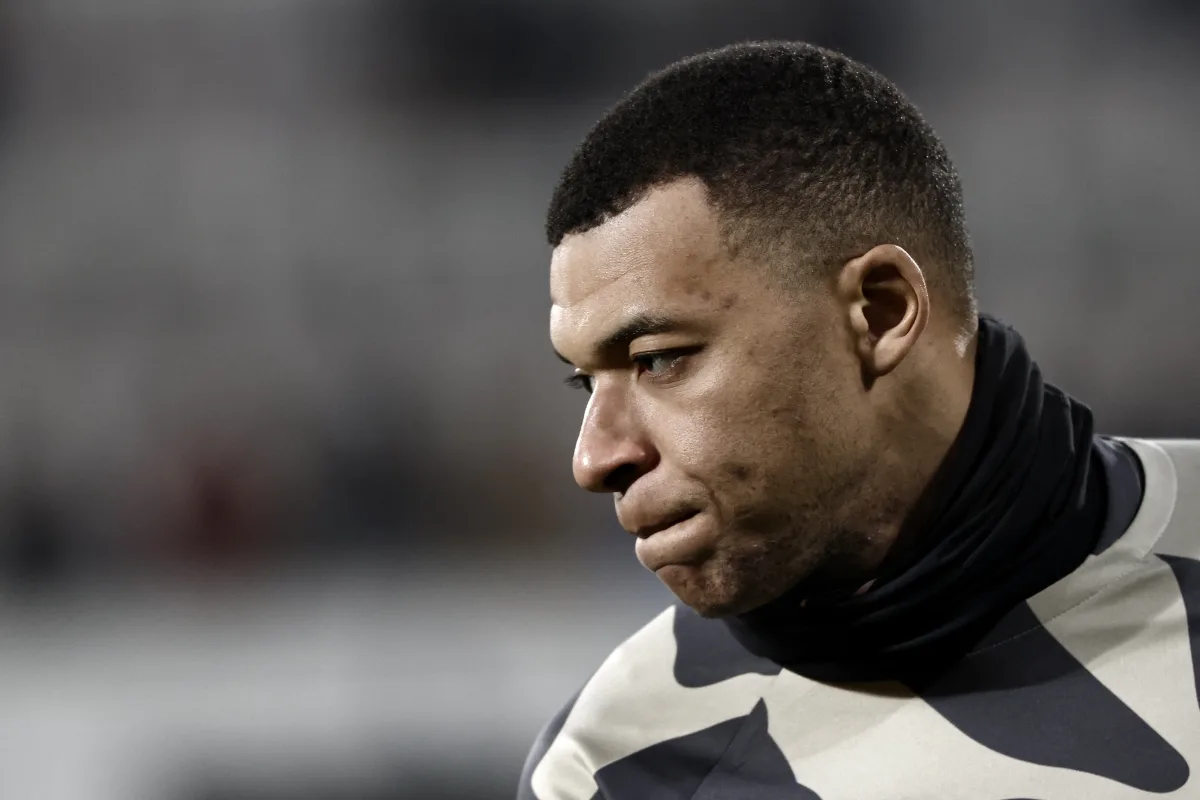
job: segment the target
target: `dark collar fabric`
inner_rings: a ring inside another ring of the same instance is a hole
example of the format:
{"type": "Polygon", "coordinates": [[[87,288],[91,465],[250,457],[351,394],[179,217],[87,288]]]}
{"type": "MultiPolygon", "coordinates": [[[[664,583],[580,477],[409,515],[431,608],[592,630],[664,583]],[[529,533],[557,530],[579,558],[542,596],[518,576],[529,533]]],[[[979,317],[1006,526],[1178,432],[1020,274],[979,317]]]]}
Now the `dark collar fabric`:
{"type": "Polygon", "coordinates": [[[1134,455],[1122,445],[1094,436],[1091,410],[1044,381],[1018,333],[992,317],[980,317],[974,392],[961,432],[918,505],[919,510],[866,593],[830,598],[813,597],[803,583],[764,607],[724,622],[744,647],[791,670],[824,681],[919,680],[956,661],[1013,607],[1075,570],[1087,557],[1121,534],[1140,502],[1141,488],[1134,455]]]}

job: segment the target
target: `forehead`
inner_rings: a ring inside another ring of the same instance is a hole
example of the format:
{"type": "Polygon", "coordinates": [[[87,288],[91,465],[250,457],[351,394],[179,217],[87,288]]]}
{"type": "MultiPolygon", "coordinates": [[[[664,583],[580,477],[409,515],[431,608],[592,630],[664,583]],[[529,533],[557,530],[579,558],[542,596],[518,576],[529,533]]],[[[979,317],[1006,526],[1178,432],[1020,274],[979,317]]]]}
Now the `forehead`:
{"type": "Polygon", "coordinates": [[[730,269],[729,256],[722,239],[720,221],[707,201],[702,183],[687,179],[653,190],[625,212],[584,233],[569,236],[555,249],[551,263],[551,296],[555,314],[600,313],[636,303],[686,305],[720,304],[745,279],[744,270],[730,269]]]}

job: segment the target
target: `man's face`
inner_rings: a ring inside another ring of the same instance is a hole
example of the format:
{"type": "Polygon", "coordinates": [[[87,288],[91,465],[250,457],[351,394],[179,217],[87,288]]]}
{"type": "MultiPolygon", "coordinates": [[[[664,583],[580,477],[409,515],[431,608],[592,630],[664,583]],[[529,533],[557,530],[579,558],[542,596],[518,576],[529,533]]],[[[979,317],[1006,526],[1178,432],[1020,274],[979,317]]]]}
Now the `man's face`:
{"type": "Polygon", "coordinates": [[[830,288],[784,289],[766,266],[732,256],[722,241],[720,224],[699,181],[685,180],[654,190],[626,212],[585,233],[567,237],[553,254],[551,269],[551,338],[558,353],[578,370],[581,385],[591,389],[572,465],[577,483],[591,491],[613,493],[619,523],[637,536],[636,555],[683,601],[708,617],[745,612],[774,598],[822,565],[855,548],[857,532],[848,522],[869,526],[872,418],[864,407],[861,374],[835,294],[830,288]]]}

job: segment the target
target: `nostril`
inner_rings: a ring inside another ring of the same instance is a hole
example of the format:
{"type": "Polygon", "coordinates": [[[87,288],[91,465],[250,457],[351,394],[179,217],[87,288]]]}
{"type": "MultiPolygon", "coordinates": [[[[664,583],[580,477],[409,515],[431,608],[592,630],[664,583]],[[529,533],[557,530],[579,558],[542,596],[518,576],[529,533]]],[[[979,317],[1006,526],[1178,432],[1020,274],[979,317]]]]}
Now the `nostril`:
{"type": "Polygon", "coordinates": [[[626,463],[618,466],[608,472],[603,481],[604,491],[611,493],[624,493],[637,478],[639,474],[639,470],[634,464],[626,463]]]}

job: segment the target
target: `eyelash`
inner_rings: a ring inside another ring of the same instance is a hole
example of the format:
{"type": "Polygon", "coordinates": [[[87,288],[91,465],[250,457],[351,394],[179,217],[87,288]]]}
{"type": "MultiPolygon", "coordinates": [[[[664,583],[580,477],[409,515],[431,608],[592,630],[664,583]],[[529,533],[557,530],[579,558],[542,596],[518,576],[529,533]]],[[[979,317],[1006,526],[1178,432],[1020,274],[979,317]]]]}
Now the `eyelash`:
{"type": "MultiPolygon", "coordinates": [[[[694,351],[690,349],[677,349],[651,352],[640,354],[632,359],[635,364],[649,371],[645,366],[646,362],[657,360],[665,360],[670,361],[672,366],[681,358],[694,351]]],[[[586,391],[590,394],[593,389],[592,376],[578,373],[568,376],[564,381],[569,387],[586,391]]]]}
{"type": "Polygon", "coordinates": [[[592,391],[592,380],[591,376],[583,374],[574,374],[567,377],[563,382],[572,389],[588,391],[589,395],[592,391]]]}

